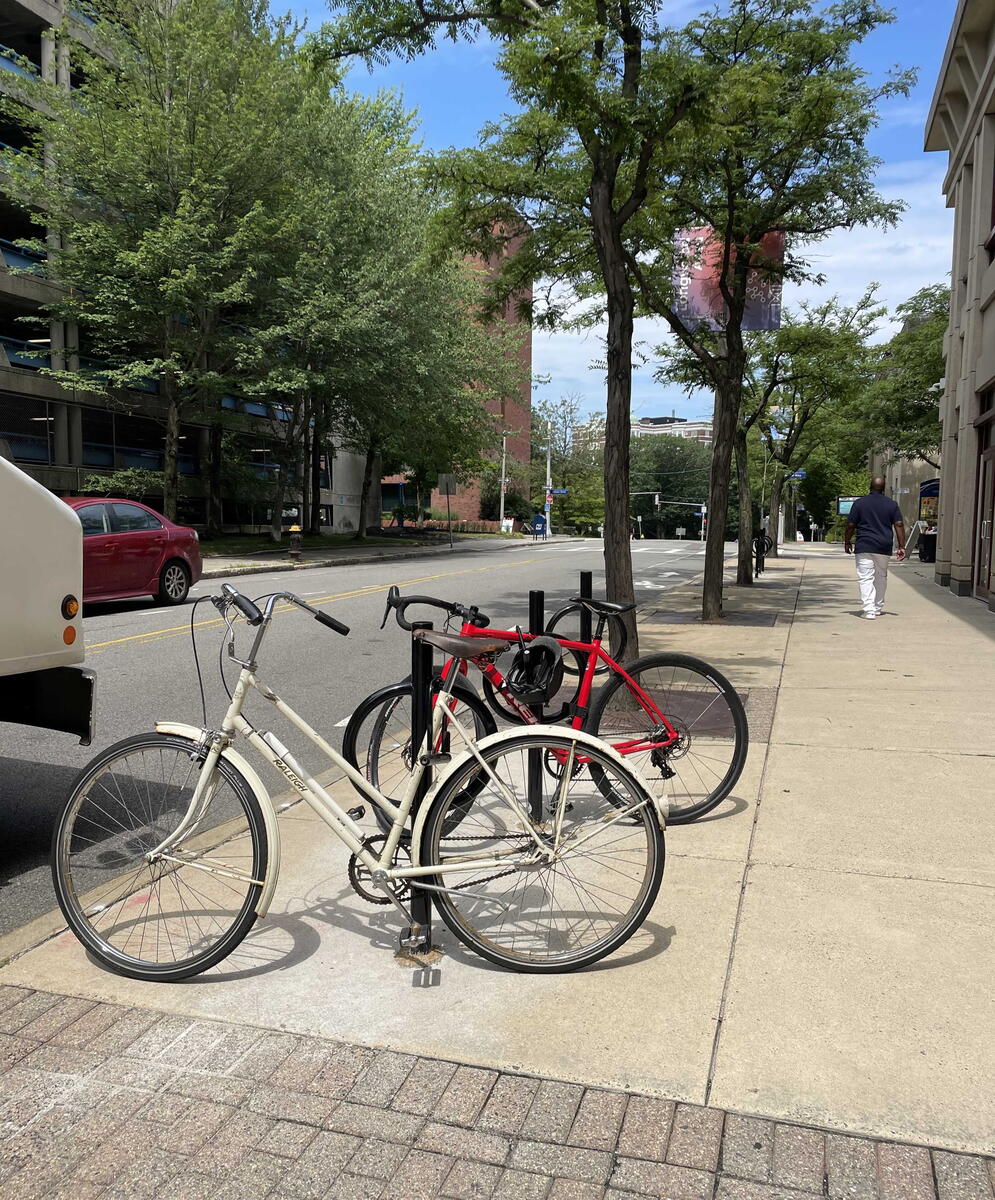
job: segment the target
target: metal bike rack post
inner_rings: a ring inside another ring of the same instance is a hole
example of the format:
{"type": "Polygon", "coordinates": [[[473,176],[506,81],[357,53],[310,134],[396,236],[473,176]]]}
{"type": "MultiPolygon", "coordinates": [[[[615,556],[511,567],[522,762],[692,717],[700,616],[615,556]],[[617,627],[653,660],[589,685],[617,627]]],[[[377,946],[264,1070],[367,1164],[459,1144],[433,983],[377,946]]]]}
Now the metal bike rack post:
{"type": "MultiPolygon", "coordinates": [[[[412,713],[411,744],[413,752],[417,757],[427,752],[426,735],[432,726],[431,697],[433,674],[433,648],[421,638],[412,637],[411,677],[412,681],[412,713]]],[[[430,893],[417,887],[412,880],[410,892],[410,911],[417,930],[409,930],[407,936],[412,942],[417,939],[418,945],[402,942],[407,949],[432,950],[432,902],[430,893]]],[[[426,767],[415,800],[411,816],[413,828],[415,815],[432,783],[431,767],[426,767]]],[[[412,621],[412,630],[430,630],[434,627],[430,621],[412,621]]],[[[411,847],[413,857],[415,848],[411,847]]]]}
{"type": "MultiPolygon", "coordinates": [[[[539,822],[542,818],[542,775],[543,769],[542,752],[537,750],[529,750],[527,757],[527,791],[530,815],[534,822],[539,822]]],[[[529,593],[529,633],[539,636],[544,632],[544,591],[532,589],[529,593]]],[[[541,705],[535,712],[541,724],[544,715],[541,705]]]]}
{"type": "Polygon", "coordinates": [[[765,565],[765,548],[764,533],[762,529],[754,536],[753,543],[755,554],[755,566],[754,577],[757,578],[764,573],[765,565]]]}
{"type": "MultiPolygon", "coordinates": [[[[592,620],[591,613],[585,606],[581,606],[579,641],[589,643],[592,639],[592,620]]],[[[585,599],[593,599],[593,573],[589,571],[581,571],[579,575],[580,579],[579,595],[585,599]]]]}

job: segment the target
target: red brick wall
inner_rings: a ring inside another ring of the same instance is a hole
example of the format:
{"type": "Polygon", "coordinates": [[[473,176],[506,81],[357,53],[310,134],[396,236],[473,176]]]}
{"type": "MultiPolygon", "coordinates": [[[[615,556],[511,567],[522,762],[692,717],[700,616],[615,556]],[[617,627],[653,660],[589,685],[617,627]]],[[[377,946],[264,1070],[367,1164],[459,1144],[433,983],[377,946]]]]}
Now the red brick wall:
{"type": "MultiPolygon", "coordinates": [[[[531,448],[531,412],[532,338],[529,324],[520,320],[516,309],[523,299],[531,303],[532,292],[530,287],[528,292],[511,302],[499,320],[521,331],[523,335],[518,357],[524,368],[525,376],[517,394],[502,401],[488,404],[488,410],[500,418],[498,427],[509,432],[507,443],[507,476],[514,479],[519,473],[528,478],[531,448]]],[[[480,488],[478,482],[458,484],[458,494],[449,498],[453,517],[465,520],[478,520],[480,516],[480,488]]],[[[441,512],[446,512],[446,497],[433,490],[430,507],[441,512]]],[[[496,270],[496,263],[485,263],[478,259],[469,259],[471,267],[496,270]]],[[[514,254],[521,243],[521,238],[510,241],[504,252],[509,255],[514,254]]],[[[383,482],[398,482],[403,477],[391,476],[383,482]]],[[[412,492],[410,502],[414,499],[412,492]]]]}

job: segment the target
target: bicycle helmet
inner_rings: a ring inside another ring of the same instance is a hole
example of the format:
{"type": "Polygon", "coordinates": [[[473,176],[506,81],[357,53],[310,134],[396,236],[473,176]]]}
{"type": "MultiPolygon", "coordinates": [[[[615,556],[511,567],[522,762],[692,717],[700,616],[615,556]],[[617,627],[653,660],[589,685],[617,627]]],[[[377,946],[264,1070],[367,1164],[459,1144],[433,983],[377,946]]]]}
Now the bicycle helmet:
{"type": "Polygon", "coordinates": [[[524,704],[540,705],[549,701],[560,689],[565,674],[561,647],[554,638],[542,636],[534,639],[518,649],[505,675],[505,684],[515,697],[524,704]]]}

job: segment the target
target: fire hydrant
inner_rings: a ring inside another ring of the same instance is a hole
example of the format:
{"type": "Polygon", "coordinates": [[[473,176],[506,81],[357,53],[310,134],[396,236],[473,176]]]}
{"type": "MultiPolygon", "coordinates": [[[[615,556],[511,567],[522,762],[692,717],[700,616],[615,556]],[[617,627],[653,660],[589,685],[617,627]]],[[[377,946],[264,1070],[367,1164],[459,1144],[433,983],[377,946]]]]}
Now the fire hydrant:
{"type": "Polygon", "coordinates": [[[301,557],[302,545],[302,537],[300,525],[292,525],[289,531],[290,535],[289,542],[289,557],[293,559],[298,559],[301,557]]]}

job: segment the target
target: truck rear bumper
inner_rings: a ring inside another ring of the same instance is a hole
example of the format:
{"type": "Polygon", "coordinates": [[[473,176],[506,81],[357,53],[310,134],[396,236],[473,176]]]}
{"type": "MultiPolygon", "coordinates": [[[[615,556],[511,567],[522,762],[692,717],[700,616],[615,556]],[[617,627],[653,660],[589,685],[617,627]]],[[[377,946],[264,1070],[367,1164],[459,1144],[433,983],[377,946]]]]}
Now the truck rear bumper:
{"type": "Polygon", "coordinates": [[[89,745],[93,735],[95,676],[89,668],[67,666],[0,677],[0,722],[10,722],[51,729],[77,735],[82,745],[89,745]]]}

